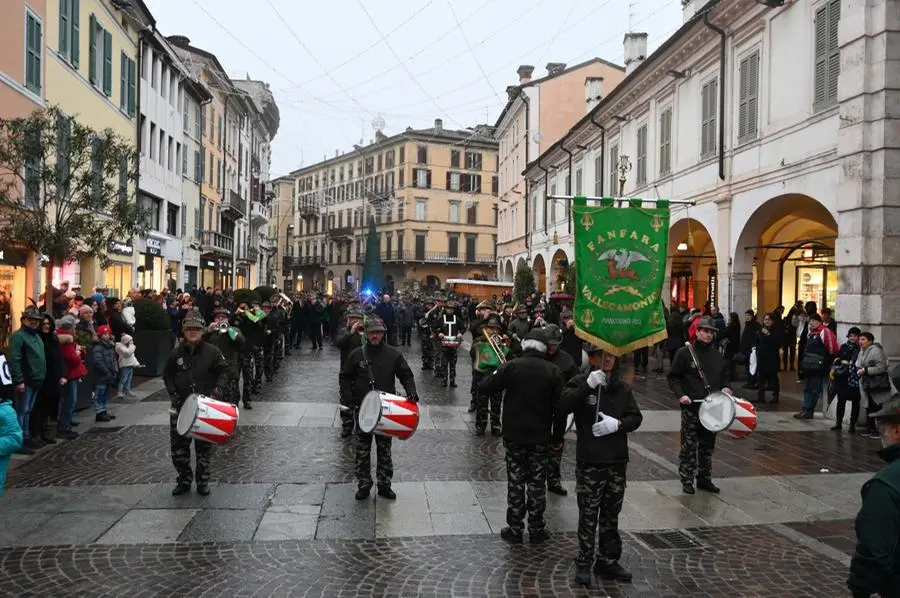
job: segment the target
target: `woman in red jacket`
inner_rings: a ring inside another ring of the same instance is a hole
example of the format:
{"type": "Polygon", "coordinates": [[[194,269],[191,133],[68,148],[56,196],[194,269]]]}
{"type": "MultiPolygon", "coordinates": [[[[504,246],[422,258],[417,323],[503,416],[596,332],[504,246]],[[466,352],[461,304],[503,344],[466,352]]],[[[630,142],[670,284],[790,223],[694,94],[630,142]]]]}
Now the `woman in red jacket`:
{"type": "Polygon", "coordinates": [[[78,392],[78,386],[81,379],[87,376],[88,372],[83,360],[84,349],[77,344],[74,336],[75,318],[67,314],[60,320],[56,332],[62,352],[66,383],[62,389],[62,400],[60,404],[60,412],[58,438],[73,439],[79,435],[72,430],[75,406],[78,392]]]}

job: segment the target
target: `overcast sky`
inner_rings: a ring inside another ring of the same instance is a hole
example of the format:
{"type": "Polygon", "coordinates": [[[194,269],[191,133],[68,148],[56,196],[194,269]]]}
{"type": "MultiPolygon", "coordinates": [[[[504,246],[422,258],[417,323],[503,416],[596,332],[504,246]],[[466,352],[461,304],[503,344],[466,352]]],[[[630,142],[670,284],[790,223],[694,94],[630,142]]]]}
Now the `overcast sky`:
{"type": "Polygon", "coordinates": [[[274,142],[272,170],[273,177],[352,148],[352,144],[373,138],[373,121],[380,114],[386,123],[384,133],[391,135],[408,127],[431,127],[435,118],[443,118],[445,127],[462,129],[482,122],[493,124],[505,104],[505,87],[517,83],[516,68],[521,64],[535,65],[535,77],[544,76],[546,62],[575,64],[596,56],[622,65],[622,36],[630,28],[649,33],[650,53],[677,29],[682,23],[680,0],[568,0],[275,0],[146,0],[163,35],[184,34],[192,44],[215,54],[231,78],[251,77],[269,82],[281,113],[281,125],[274,142]]]}

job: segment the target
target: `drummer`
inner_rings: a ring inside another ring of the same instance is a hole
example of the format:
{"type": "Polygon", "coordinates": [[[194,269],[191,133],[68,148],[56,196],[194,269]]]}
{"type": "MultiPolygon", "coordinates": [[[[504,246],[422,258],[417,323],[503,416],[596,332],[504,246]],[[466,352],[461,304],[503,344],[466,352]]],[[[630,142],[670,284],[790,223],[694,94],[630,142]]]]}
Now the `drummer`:
{"type": "MultiPolygon", "coordinates": [[[[418,402],[413,372],[400,352],[384,342],[386,328],[380,319],[370,316],[365,323],[366,342],[347,357],[339,377],[341,400],[342,405],[357,411],[367,393],[373,390],[395,394],[395,378],[399,380],[410,400],[418,402]]],[[[373,483],[371,473],[371,449],[373,434],[362,432],[357,426],[356,475],[358,483],[357,500],[364,500],[369,496],[373,483]]],[[[376,476],[379,496],[392,500],[397,497],[391,487],[393,468],[391,453],[391,437],[374,434],[377,453],[376,476]]]]}
{"type": "Polygon", "coordinates": [[[696,475],[696,488],[716,494],[721,491],[712,481],[712,460],[716,439],[715,433],[708,430],[701,425],[699,416],[700,404],[710,394],[719,390],[730,396],[728,365],[714,343],[717,327],[714,320],[708,316],[700,319],[696,329],[696,340],[691,344],[698,363],[696,365],[688,346],[682,347],[675,354],[667,380],[681,407],[681,442],[679,460],[679,471],[684,493],[695,494],[694,481],[696,475]],[[703,374],[707,380],[704,384],[703,374]]]}
{"type": "Polygon", "coordinates": [[[443,344],[449,339],[460,339],[464,331],[462,320],[455,312],[459,305],[456,301],[452,300],[446,303],[437,336],[441,343],[441,351],[442,357],[440,363],[443,375],[442,386],[456,388],[456,370],[459,342],[455,346],[443,344]]]}
{"type": "Polygon", "coordinates": [[[182,324],[183,339],[170,354],[163,373],[163,381],[171,400],[170,419],[170,446],[173,465],[178,473],[177,484],[171,493],[175,496],[190,492],[192,481],[196,480],[198,495],[209,495],[209,470],[211,443],[194,439],[196,455],[196,478],[191,469],[191,448],[192,438],[178,435],[177,424],[179,413],[186,399],[194,393],[220,399],[228,382],[230,366],[219,350],[203,339],[205,323],[198,310],[192,310],[186,314],[182,324]]]}

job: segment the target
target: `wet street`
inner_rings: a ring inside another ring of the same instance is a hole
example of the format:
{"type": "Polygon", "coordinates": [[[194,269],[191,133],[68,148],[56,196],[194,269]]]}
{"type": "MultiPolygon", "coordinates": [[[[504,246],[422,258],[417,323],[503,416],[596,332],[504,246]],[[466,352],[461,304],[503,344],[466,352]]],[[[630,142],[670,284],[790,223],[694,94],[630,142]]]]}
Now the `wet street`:
{"type": "Polygon", "coordinates": [[[625,547],[622,563],[634,573],[634,583],[599,585],[590,590],[571,585],[577,511],[574,490],[574,437],[568,437],[562,471],[569,497],[548,496],[547,521],[552,540],[541,546],[509,546],[498,538],[505,516],[506,473],[500,439],[474,436],[469,404],[470,359],[460,351],[458,389],[443,389],[430,372],[422,372],[417,338],[412,347],[403,349],[417,377],[422,413],[419,429],[409,441],[393,441],[396,500],[354,501],[353,442],[341,439],[337,407],[338,351],[301,351],[286,359],[276,380],[266,387],[251,411],[242,411],[239,430],[229,444],[213,449],[211,496],[170,496],[175,478],[168,451],[168,404],[159,379],[138,387],[140,400],[112,405],[116,421],[96,425],[81,413],[81,437],[14,460],[5,496],[0,499],[0,594],[8,596],[588,596],[698,597],[703,596],[842,596],[853,541],[852,520],[859,506],[859,487],[881,465],[875,453],[878,442],[828,431],[829,422],[792,420],[800,402],[787,396],[777,408],[763,407],[758,432],[741,441],[719,434],[713,472],[723,494],[683,496],[677,474],[679,411],[662,375],[629,374],[645,417],[642,429],[630,436],[631,455],[625,504],[620,520],[625,547]]]}

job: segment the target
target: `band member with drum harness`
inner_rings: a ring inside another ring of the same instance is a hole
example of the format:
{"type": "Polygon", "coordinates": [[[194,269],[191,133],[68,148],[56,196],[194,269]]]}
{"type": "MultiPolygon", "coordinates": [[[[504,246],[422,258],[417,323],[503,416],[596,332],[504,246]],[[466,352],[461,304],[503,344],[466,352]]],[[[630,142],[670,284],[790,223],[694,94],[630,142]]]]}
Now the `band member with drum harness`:
{"type": "Polygon", "coordinates": [[[553,422],[559,411],[559,403],[564,383],[562,372],[546,359],[547,343],[544,331],[537,329],[528,333],[522,343],[523,355],[507,362],[483,379],[478,391],[491,394],[505,391],[502,428],[506,459],[508,482],[507,526],[501,530],[501,537],[509,543],[522,543],[527,504],[529,540],[533,545],[543,543],[549,536],[545,528],[544,513],[546,506],[546,474],[548,446],[561,441],[564,430],[553,428],[553,422]]]}
{"type": "Polygon", "coordinates": [[[212,344],[204,341],[203,336],[206,326],[198,310],[191,310],[185,317],[182,323],[183,339],[170,354],[163,373],[163,380],[171,400],[170,419],[170,445],[173,465],[178,473],[177,484],[171,493],[176,496],[190,491],[192,482],[196,479],[198,494],[209,495],[209,472],[211,444],[178,434],[177,427],[179,412],[188,396],[195,393],[219,399],[228,381],[230,367],[220,351],[212,344]],[[191,470],[191,444],[193,440],[196,454],[196,473],[191,470]]]}
{"type": "Polygon", "coordinates": [[[433,369],[434,361],[434,346],[431,339],[431,330],[429,322],[431,315],[436,309],[434,299],[430,297],[425,297],[422,304],[416,307],[415,314],[418,334],[421,344],[422,362],[421,371],[428,371],[433,369]]]}
{"type": "MultiPolygon", "coordinates": [[[[335,344],[340,351],[340,370],[342,370],[347,359],[352,352],[363,344],[365,331],[363,323],[364,317],[363,312],[356,308],[348,311],[345,326],[337,331],[335,344]]],[[[354,425],[353,411],[341,410],[340,415],[342,426],[341,438],[346,438],[352,436],[354,425]]]]}
{"type": "MultiPolygon", "coordinates": [[[[405,359],[399,351],[384,342],[386,328],[381,320],[375,317],[369,317],[365,324],[366,341],[349,355],[340,374],[341,404],[356,412],[367,393],[373,390],[395,394],[395,379],[399,379],[410,401],[418,402],[414,376],[405,359]]],[[[397,496],[391,488],[393,472],[390,437],[363,432],[357,427],[356,475],[358,483],[357,500],[363,500],[368,497],[373,484],[371,473],[371,447],[374,436],[377,451],[376,478],[379,496],[393,500],[397,496]]]]}
{"type": "Polygon", "coordinates": [[[490,374],[508,360],[509,348],[503,341],[500,333],[502,325],[500,318],[497,314],[491,314],[482,324],[470,350],[473,360],[473,370],[472,374],[476,395],[476,402],[475,435],[484,436],[487,425],[490,410],[491,435],[500,436],[502,432],[501,422],[502,402],[502,393],[494,393],[490,394],[483,391],[478,386],[483,378],[490,374]]]}
{"type": "Polygon", "coordinates": [[[441,365],[443,376],[442,386],[456,388],[456,368],[458,357],[458,349],[462,342],[462,336],[464,328],[462,320],[456,313],[459,304],[455,301],[450,301],[446,304],[437,336],[441,344],[441,365]]]}
{"type": "MultiPolygon", "coordinates": [[[[563,334],[560,328],[554,324],[546,324],[543,328],[547,338],[547,359],[562,371],[564,382],[567,382],[578,373],[578,369],[572,357],[566,352],[560,349],[563,338],[563,334]]],[[[548,491],[559,496],[564,496],[568,494],[561,482],[561,463],[564,446],[564,440],[561,436],[559,443],[550,445],[549,449],[547,471],[547,479],[548,491]]],[[[566,425],[565,413],[559,413],[554,423],[554,428],[565,429],[566,425]]]]}
{"type": "Polygon", "coordinates": [[[444,299],[440,297],[435,297],[435,309],[428,318],[432,348],[434,375],[436,377],[441,378],[446,376],[443,360],[443,348],[439,336],[443,323],[445,306],[444,299]]]}
{"type": "Polygon", "coordinates": [[[217,348],[222,354],[229,366],[229,374],[227,383],[223,388],[221,399],[238,406],[240,399],[240,384],[241,362],[245,344],[245,338],[238,329],[229,325],[230,313],[225,307],[217,307],[213,313],[214,321],[208,328],[204,339],[217,348]]]}
{"type": "Polygon", "coordinates": [[[679,471],[684,493],[695,494],[694,481],[696,475],[696,488],[718,494],[721,490],[712,483],[712,460],[716,439],[715,433],[706,429],[700,422],[700,408],[705,398],[717,390],[731,396],[731,390],[728,386],[730,368],[714,343],[717,327],[713,319],[707,316],[700,319],[696,328],[696,340],[679,349],[675,355],[667,379],[670,387],[678,398],[681,408],[681,442],[679,460],[679,471]]]}
{"type": "Polygon", "coordinates": [[[618,517],[623,505],[629,456],[627,435],[640,427],[643,417],[629,385],[620,378],[617,358],[593,345],[585,344],[589,365],[586,371],[570,379],[562,395],[561,411],[574,413],[577,437],[576,454],[576,489],[579,512],[578,536],[579,552],[576,558],[575,583],[590,586],[592,561],[594,572],[603,579],[630,582],[633,575],[618,563],[622,553],[622,541],[618,527],[618,517]],[[595,561],[595,541],[599,525],[599,544],[595,561]]]}

